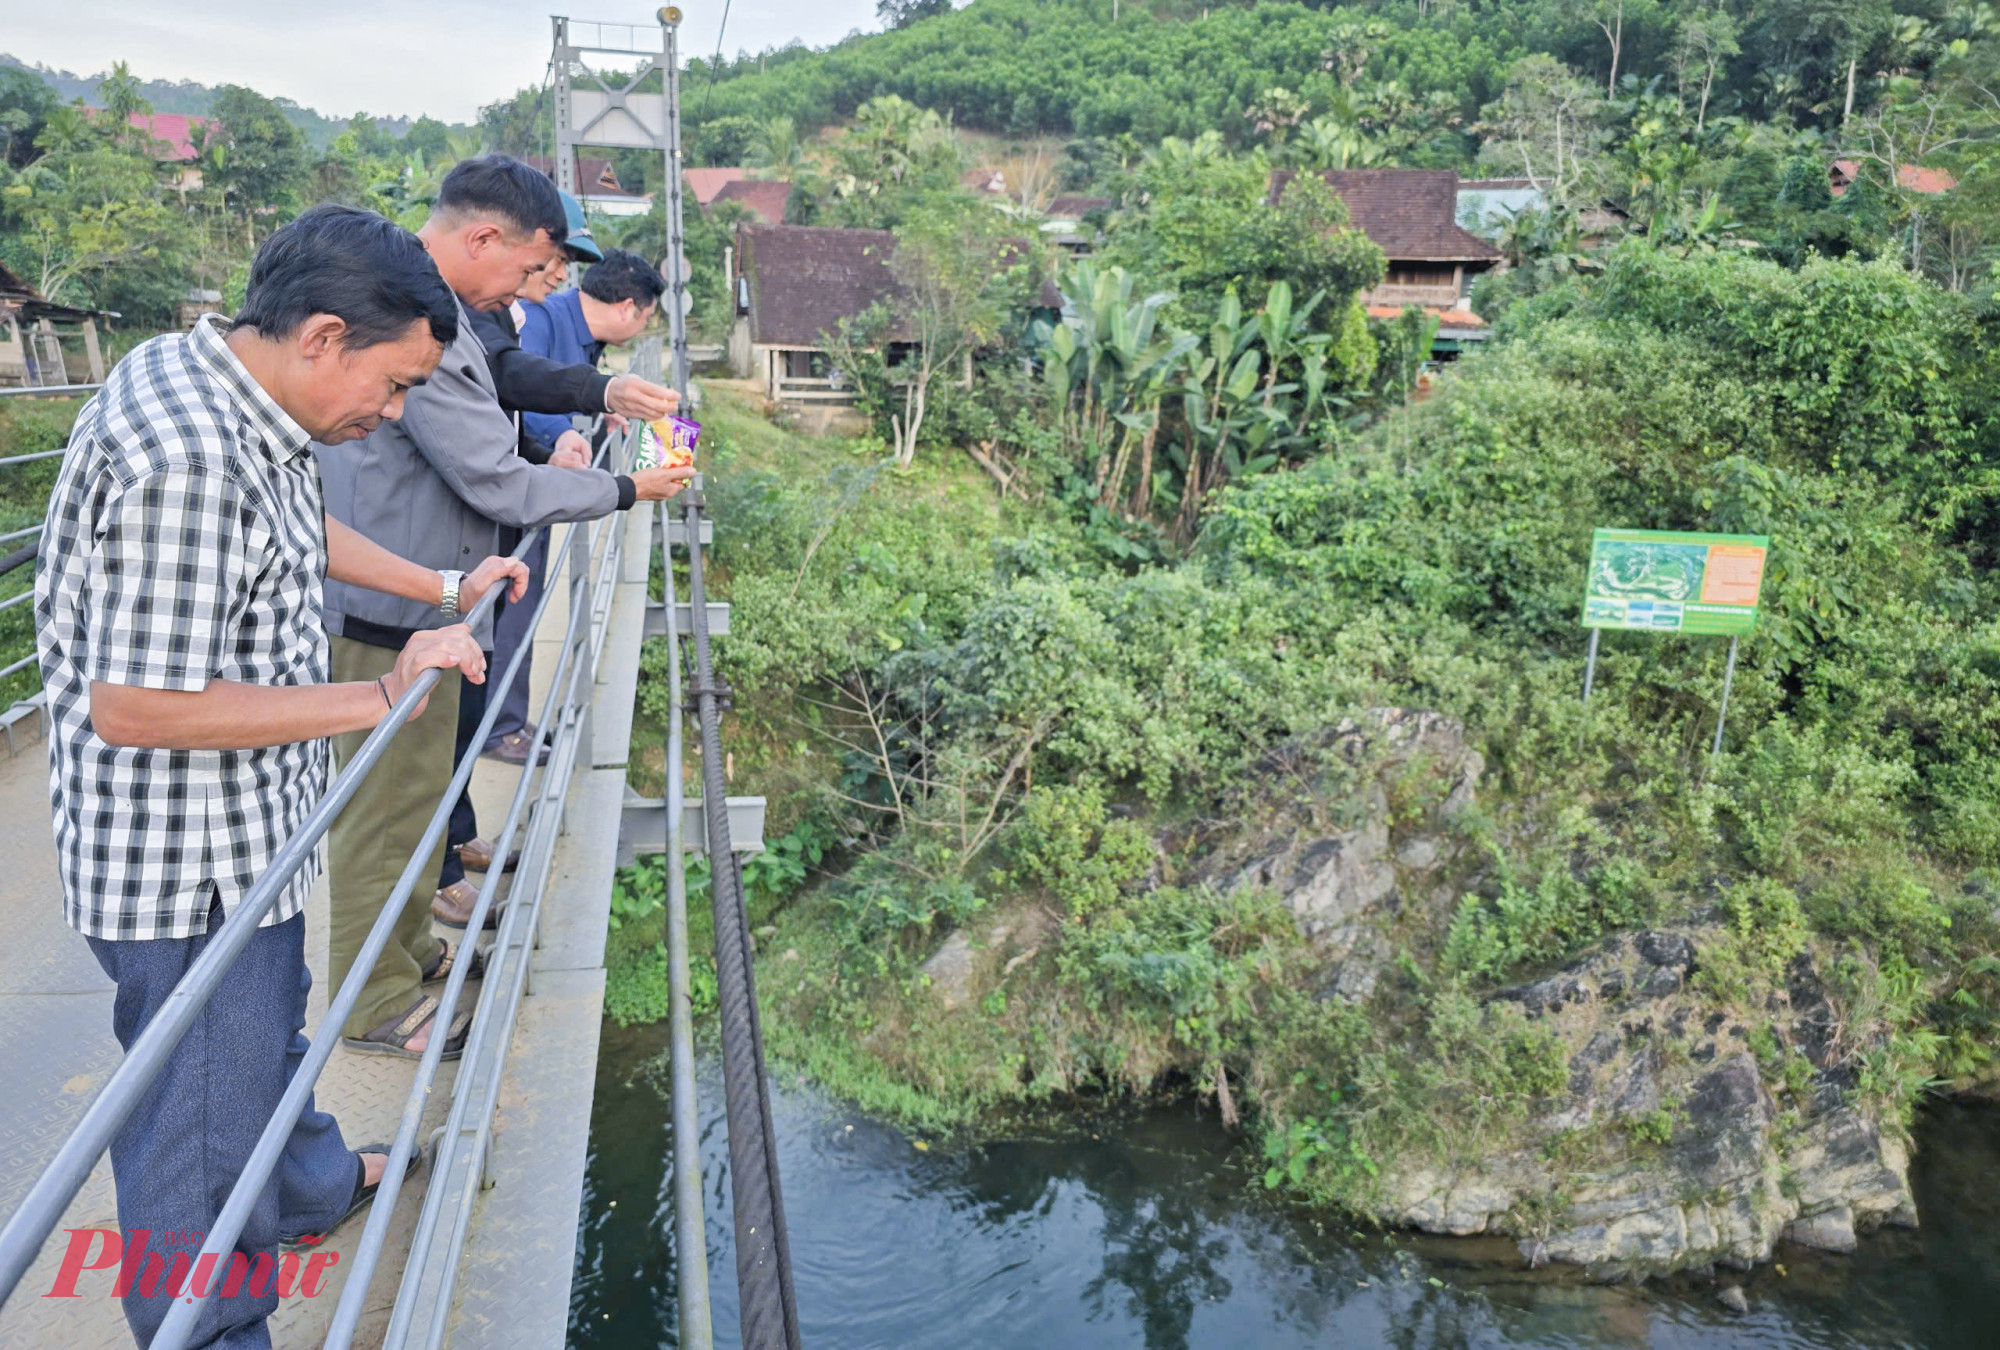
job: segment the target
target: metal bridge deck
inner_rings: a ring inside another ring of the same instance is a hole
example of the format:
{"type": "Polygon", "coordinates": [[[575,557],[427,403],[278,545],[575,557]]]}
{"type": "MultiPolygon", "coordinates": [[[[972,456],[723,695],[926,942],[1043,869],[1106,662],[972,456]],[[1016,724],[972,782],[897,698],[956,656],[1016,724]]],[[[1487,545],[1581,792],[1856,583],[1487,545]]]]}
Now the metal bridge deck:
{"type": "MultiPolygon", "coordinates": [[[[594,697],[595,753],[578,763],[566,803],[567,832],[558,842],[530,996],[520,1013],[499,1100],[491,1189],[480,1198],[455,1301],[450,1344],[474,1347],[560,1347],[565,1335],[604,989],[602,956],[645,597],[644,566],[626,568],[617,588],[594,697]]],[[[0,1215],[11,1213],[120,1059],[110,1028],[112,990],[83,941],[64,923],[51,834],[44,744],[31,733],[11,759],[0,746],[0,1016],[0,1215]]],[[[14,1298],[0,1312],[0,1350],[123,1350],[133,1343],[111,1289],[113,1271],[85,1273],[76,1299],[48,1299],[69,1228],[116,1227],[109,1158],[100,1161],[14,1298]]],[[[335,1050],[318,1085],[318,1105],[336,1115],[350,1146],[393,1138],[416,1063],[335,1050]]],[[[355,1345],[379,1346],[428,1177],[421,1170],[404,1191],[355,1345]]],[[[270,1325],[279,1350],[320,1345],[343,1286],[344,1263],[315,1298],[285,1298],[270,1325]]],[[[307,906],[307,958],[315,977],[307,1030],[316,1036],[326,997],[327,900],[323,881],[307,906]]],[[[511,766],[480,762],[472,782],[483,826],[498,828],[518,777],[511,766]]],[[[567,593],[552,600],[535,656],[533,706],[540,706],[564,630],[567,593]]],[[[422,1136],[444,1121],[454,1066],[446,1064],[435,1085],[422,1136]]],[[[359,1216],[320,1249],[345,1253],[362,1232],[359,1216]]],[[[643,560],[650,525],[637,511],[626,538],[643,560]]]]}

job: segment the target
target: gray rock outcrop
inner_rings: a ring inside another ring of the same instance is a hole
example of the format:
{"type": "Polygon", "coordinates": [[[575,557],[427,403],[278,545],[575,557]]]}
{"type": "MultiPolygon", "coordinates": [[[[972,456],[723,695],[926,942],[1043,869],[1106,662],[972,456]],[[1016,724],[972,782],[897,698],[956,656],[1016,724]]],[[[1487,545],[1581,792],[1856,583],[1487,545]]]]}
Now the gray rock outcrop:
{"type": "Polygon", "coordinates": [[[1787,990],[1750,1018],[1716,1004],[1690,985],[1702,943],[1718,934],[1701,928],[1611,937],[1560,973],[1492,995],[1553,1032],[1570,1053],[1565,1099],[1526,1138],[1460,1171],[1392,1163],[1384,1170],[1382,1217],[1440,1234],[1511,1234],[1531,1262],[1560,1261],[1581,1266],[1600,1279],[1720,1265],[1743,1267],[1770,1258],[1780,1238],[1834,1251],[1852,1250],[1860,1233],[1883,1224],[1915,1225],[1905,1141],[1850,1098],[1850,1067],[1823,1034],[1824,998],[1809,960],[1794,962],[1787,990]],[[1803,1094],[1787,1090],[1783,1106],[1770,1080],[1794,1057],[1810,1071],[1803,1094]],[[1577,1141],[1577,1161],[1562,1163],[1564,1140],[1577,1141]],[[1767,1060],[1763,1065],[1751,1045],[1758,1029],[1767,1060]]]}

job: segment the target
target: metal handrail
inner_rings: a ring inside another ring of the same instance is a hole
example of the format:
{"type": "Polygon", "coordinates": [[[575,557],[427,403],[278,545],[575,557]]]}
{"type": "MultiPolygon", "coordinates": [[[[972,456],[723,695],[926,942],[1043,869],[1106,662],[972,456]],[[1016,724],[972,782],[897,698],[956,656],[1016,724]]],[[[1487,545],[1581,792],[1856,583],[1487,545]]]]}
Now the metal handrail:
{"type": "MultiPolygon", "coordinates": [[[[0,1303],[11,1295],[100,1157],[257,928],[418,705],[443,677],[436,670],[423,672],[339,775],[147,1026],[0,1233],[0,1303]]],[[[213,1269],[234,1246],[245,1219],[274,1169],[332,1048],[331,1029],[350,1011],[472,770],[504,696],[533,646],[530,635],[490,693],[487,715],[342,987],[203,1245],[194,1269],[207,1257],[213,1269]]],[[[584,575],[609,516],[590,528],[572,524],[567,535],[574,569],[568,629],[541,727],[557,741],[535,805],[528,852],[548,871],[555,832],[537,826],[560,819],[553,807],[575,761],[580,715],[575,703],[580,676],[591,667],[595,595],[615,575],[618,537],[615,530],[595,581],[584,575]]],[[[399,1134],[336,1318],[354,1304],[344,1335],[326,1344],[344,1347],[386,1237],[387,1223],[414,1141],[414,1125],[399,1134]]],[[[444,1034],[469,968],[469,959],[454,969],[406,1110],[406,1123],[419,1120],[442,1054],[444,1034]]],[[[527,974],[528,946],[524,942],[491,1074],[492,1087],[479,1117],[478,1161],[485,1154],[497,1084],[527,974]]],[[[156,1350],[179,1350],[218,1280],[175,1303],[152,1343],[156,1350]]],[[[493,1043],[493,986],[485,982],[465,1054],[465,1070],[493,1043]]],[[[498,847],[505,857],[540,756],[531,755],[498,847]]],[[[490,872],[468,934],[477,934],[503,868],[490,872]]],[[[531,940],[547,885],[543,875],[529,909],[526,932],[531,940]]],[[[453,1113],[460,1118],[474,1073],[460,1072],[453,1113]]],[[[466,616],[475,624],[498,599],[496,586],[466,616]]],[[[430,1253],[424,1243],[411,1247],[410,1266],[420,1268],[430,1253]]],[[[549,584],[534,616],[537,627],[557,588],[549,584]]],[[[462,1222],[453,1228],[453,1265],[466,1230],[462,1222]]],[[[547,530],[531,531],[514,553],[517,558],[547,530]]],[[[511,903],[503,927],[503,940],[520,911],[511,903]]],[[[620,447],[628,454],[636,427],[620,447]]],[[[20,459],[54,457],[52,451],[20,459]]]]}
{"type": "Polygon", "coordinates": [[[81,394],[92,393],[102,388],[102,383],[85,383],[42,386],[16,386],[0,387],[0,397],[73,397],[81,394]]]}
{"type": "Polygon", "coordinates": [[[35,450],[29,454],[11,454],[0,461],[0,468],[5,468],[10,464],[33,464],[38,460],[58,460],[70,452],[69,446],[57,446],[52,450],[35,450]]]}
{"type": "MultiPolygon", "coordinates": [[[[668,881],[665,923],[668,961],[670,1056],[670,1111],[673,1146],[673,1183],[679,1340],[683,1350],[712,1350],[713,1338],[699,1145],[683,827],[686,788],[683,780],[684,716],[680,643],[675,625],[669,624],[665,635],[669,652],[669,712],[667,729],[665,802],[668,881]]],[[[672,546],[674,537],[664,503],[658,513],[661,558],[664,565],[663,601],[667,615],[678,613],[672,546]]],[[[688,548],[700,548],[699,534],[689,538],[688,548]]]]}
{"type": "MultiPolygon", "coordinates": [[[[192,1022],[203,1009],[268,912],[316,850],[318,843],[420,704],[443,678],[441,670],[424,670],[370,735],[242,901],[226,920],[130,1048],[0,1233],[0,1303],[10,1297],[102,1154],[162,1069],[192,1022]]],[[[500,588],[494,587],[473,608],[466,621],[476,623],[497,600],[500,588]]]]}

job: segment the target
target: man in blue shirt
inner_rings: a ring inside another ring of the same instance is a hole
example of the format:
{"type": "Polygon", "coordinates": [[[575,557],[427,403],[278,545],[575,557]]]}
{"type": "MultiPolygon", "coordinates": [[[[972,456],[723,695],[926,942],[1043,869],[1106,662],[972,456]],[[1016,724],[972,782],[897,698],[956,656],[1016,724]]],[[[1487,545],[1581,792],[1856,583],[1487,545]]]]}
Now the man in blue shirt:
{"type": "MultiPolygon", "coordinates": [[[[666,285],[660,274],[639,255],[614,248],[584,273],[577,289],[558,292],[540,303],[526,302],[518,340],[522,349],[566,365],[595,364],[606,345],[620,345],[636,338],[650,323],[666,285]]],[[[534,741],[528,722],[528,657],[523,658],[523,670],[511,687],[492,728],[484,753],[509,763],[525,763],[534,741]]],[[[496,622],[494,668],[503,670],[527,637],[527,620],[535,608],[546,567],[546,536],[526,559],[532,580],[530,595],[507,605],[496,622]]],[[[559,458],[551,462],[575,462],[565,451],[580,452],[587,464],[591,451],[588,441],[561,415],[526,412],[521,417],[526,430],[553,448],[559,458]]]]}

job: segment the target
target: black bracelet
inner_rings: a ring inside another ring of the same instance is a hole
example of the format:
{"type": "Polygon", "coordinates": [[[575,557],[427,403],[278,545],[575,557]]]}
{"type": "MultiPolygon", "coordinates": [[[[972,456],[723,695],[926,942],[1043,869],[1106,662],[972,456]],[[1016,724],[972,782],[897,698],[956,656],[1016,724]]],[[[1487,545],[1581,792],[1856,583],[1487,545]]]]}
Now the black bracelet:
{"type": "Polygon", "coordinates": [[[386,705],[393,710],[394,704],[387,692],[383,677],[378,676],[376,682],[379,690],[382,694],[386,705]]]}

